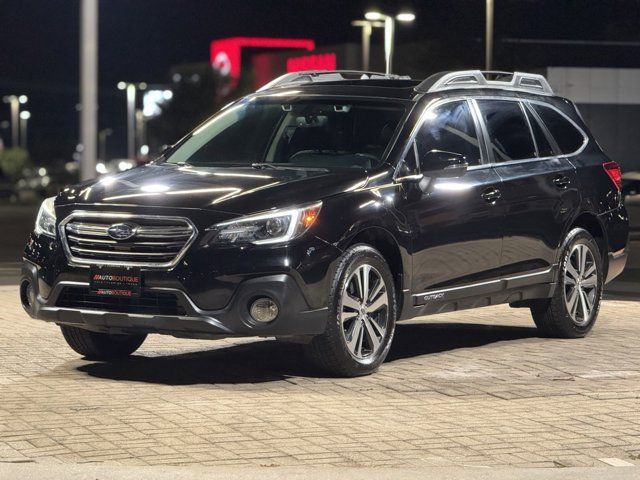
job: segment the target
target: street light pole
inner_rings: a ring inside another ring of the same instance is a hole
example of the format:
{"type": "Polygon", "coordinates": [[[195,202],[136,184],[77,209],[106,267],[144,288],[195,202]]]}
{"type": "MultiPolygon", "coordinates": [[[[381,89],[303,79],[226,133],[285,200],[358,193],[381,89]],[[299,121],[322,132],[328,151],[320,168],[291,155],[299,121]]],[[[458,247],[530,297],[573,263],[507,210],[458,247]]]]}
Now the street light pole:
{"type": "Polygon", "coordinates": [[[131,83],[122,81],[117,84],[117,89],[126,91],[127,113],[127,153],[129,159],[136,159],[136,153],[137,126],[136,116],[136,97],[138,89],[143,90],[147,88],[147,82],[131,83]]]}
{"type": "Polygon", "coordinates": [[[385,57],[386,69],[385,73],[388,75],[392,73],[392,68],[394,48],[395,24],[395,19],[390,16],[386,16],[384,20],[385,28],[384,26],[385,46],[385,57]]]}
{"type": "Polygon", "coordinates": [[[485,68],[488,72],[493,68],[493,40],[494,18],[494,0],[486,0],[486,20],[485,43],[485,68]]]}
{"type": "Polygon", "coordinates": [[[136,140],[137,146],[136,155],[140,153],[140,149],[146,144],[146,123],[145,118],[143,114],[142,109],[136,109],[135,113],[136,131],[136,140]]]}
{"type": "Polygon", "coordinates": [[[365,13],[365,18],[370,21],[383,21],[385,30],[385,40],[384,44],[385,50],[385,61],[386,65],[385,72],[388,75],[392,73],[393,56],[394,48],[395,21],[396,19],[402,22],[411,22],[415,20],[415,15],[411,13],[400,13],[394,17],[375,11],[365,13]]]}
{"type": "MultiPolygon", "coordinates": [[[[0,131],[2,130],[9,129],[10,127],[10,122],[5,120],[5,121],[0,122],[0,131]]],[[[3,136],[0,136],[0,153],[6,146],[3,136]]]]}
{"type": "Polygon", "coordinates": [[[11,126],[12,147],[19,147],[19,124],[20,104],[25,104],[28,100],[26,95],[10,95],[3,97],[4,103],[10,104],[11,126]]]}
{"type": "Polygon", "coordinates": [[[97,68],[98,46],[98,0],[81,0],[81,54],[80,59],[81,119],[80,132],[82,148],[82,158],[80,172],[82,180],[93,178],[96,174],[97,140],[97,91],[98,75],[97,68]]]}
{"type": "Polygon", "coordinates": [[[12,147],[17,147],[19,144],[19,103],[18,99],[15,95],[9,97],[11,124],[12,147]]]}
{"type": "Polygon", "coordinates": [[[380,22],[365,20],[356,20],[351,22],[351,26],[362,28],[362,38],[361,42],[362,48],[362,68],[365,72],[370,70],[370,48],[372,31],[374,27],[384,27],[384,23],[380,22]]]}
{"type": "Polygon", "coordinates": [[[19,119],[20,117],[20,133],[21,131],[20,140],[21,140],[20,145],[25,151],[28,147],[27,138],[28,140],[27,131],[28,121],[31,117],[30,111],[24,111],[20,112],[19,119]]]}
{"type": "Polygon", "coordinates": [[[127,104],[127,146],[128,158],[131,159],[135,158],[135,116],[136,94],[136,86],[133,84],[128,84],[126,88],[127,104]]]}
{"type": "Polygon", "coordinates": [[[102,162],[106,162],[107,159],[106,154],[106,143],[107,137],[111,135],[113,131],[110,127],[102,130],[98,133],[99,147],[99,157],[102,162]]]}

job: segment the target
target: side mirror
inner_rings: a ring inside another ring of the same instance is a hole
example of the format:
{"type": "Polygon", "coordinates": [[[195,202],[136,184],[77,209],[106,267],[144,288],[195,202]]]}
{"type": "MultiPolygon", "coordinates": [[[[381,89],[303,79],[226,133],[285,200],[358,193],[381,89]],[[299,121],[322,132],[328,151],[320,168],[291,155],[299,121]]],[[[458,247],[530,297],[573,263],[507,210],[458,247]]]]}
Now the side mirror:
{"type": "Polygon", "coordinates": [[[431,150],[423,155],[420,160],[421,171],[427,176],[432,177],[453,178],[462,176],[466,173],[468,166],[465,156],[459,153],[437,150],[431,150]]]}

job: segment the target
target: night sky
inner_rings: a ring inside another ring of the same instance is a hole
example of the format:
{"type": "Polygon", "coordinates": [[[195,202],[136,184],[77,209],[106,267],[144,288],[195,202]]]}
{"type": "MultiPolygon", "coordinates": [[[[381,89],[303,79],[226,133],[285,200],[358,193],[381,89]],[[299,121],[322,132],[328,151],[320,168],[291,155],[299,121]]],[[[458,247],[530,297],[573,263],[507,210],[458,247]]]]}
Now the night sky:
{"type": "MultiPolygon", "coordinates": [[[[318,45],[359,41],[359,31],[349,25],[352,19],[361,18],[366,10],[376,5],[388,13],[395,13],[405,6],[417,13],[417,20],[412,26],[397,28],[397,42],[432,40],[481,39],[484,27],[484,0],[416,0],[412,1],[328,0],[100,0],[99,70],[100,80],[100,128],[113,127],[115,131],[111,148],[115,153],[125,150],[125,125],[124,98],[115,86],[119,80],[167,83],[169,67],[178,63],[207,61],[209,44],[212,39],[233,36],[264,36],[309,37],[315,39],[318,45]]],[[[78,120],[75,106],[78,101],[79,0],[0,0],[0,95],[27,93],[30,98],[28,108],[32,113],[30,128],[30,146],[37,161],[46,162],[48,157],[69,158],[77,139],[78,120]]],[[[496,0],[496,43],[501,38],[539,38],[626,41],[640,41],[640,1],[594,0],[496,0]]],[[[640,47],[625,47],[623,54],[640,58],[640,47]]],[[[0,121],[10,118],[8,106],[0,103],[0,121]]],[[[594,50],[594,55],[611,53],[594,50]]],[[[483,60],[479,48],[478,66],[483,60]]],[[[7,131],[0,131],[0,135],[7,139],[7,131]]]]}

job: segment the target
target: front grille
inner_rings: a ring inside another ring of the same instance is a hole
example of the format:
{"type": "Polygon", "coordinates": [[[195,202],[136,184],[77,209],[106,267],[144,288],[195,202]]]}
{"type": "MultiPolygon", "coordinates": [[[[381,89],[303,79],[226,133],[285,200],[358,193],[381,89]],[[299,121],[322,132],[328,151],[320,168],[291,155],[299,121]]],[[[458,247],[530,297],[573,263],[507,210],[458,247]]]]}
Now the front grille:
{"type": "Polygon", "coordinates": [[[60,231],[67,255],[73,263],[89,265],[111,265],[168,268],[175,266],[197,235],[196,227],[186,218],[178,217],[145,216],[139,215],[80,212],[75,212],[61,222],[60,231]],[[115,225],[124,225],[132,235],[128,238],[120,238],[109,231],[115,225]]]}
{"type": "Polygon", "coordinates": [[[88,287],[64,287],[56,302],[56,307],[89,310],[93,310],[122,313],[182,316],[186,315],[185,309],[179,304],[175,295],[165,292],[143,291],[138,298],[120,297],[110,297],[93,294],[88,287]]]}

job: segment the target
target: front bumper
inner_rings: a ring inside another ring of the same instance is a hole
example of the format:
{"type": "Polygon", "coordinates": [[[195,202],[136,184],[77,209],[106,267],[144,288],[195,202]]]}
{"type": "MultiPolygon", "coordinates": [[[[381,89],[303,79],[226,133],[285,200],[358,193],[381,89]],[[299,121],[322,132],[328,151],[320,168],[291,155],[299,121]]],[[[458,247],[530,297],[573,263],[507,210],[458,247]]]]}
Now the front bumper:
{"type": "MultiPolygon", "coordinates": [[[[92,294],[89,290],[90,267],[71,263],[60,240],[33,233],[25,247],[22,285],[32,284],[32,292],[25,308],[32,317],[59,324],[70,325],[101,332],[122,333],[163,333],[182,337],[203,338],[230,336],[309,336],[324,332],[327,319],[327,292],[341,252],[337,247],[311,234],[284,245],[239,246],[235,248],[213,248],[206,238],[206,227],[215,221],[207,212],[166,209],[141,209],[135,214],[185,217],[194,223],[200,233],[177,264],[171,268],[139,267],[144,278],[141,298],[132,299],[108,299],[92,294]],[[250,304],[260,296],[268,296],[278,304],[279,314],[274,321],[264,325],[253,321],[249,313],[250,304]]],[[[69,214],[71,210],[57,213],[62,217],[69,214]]]]}
{"type": "Polygon", "coordinates": [[[327,308],[310,309],[298,285],[290,275],[284,274],[271,275],[254,278],[242,282],[226,308],[215,310],[201,310],[185,292],[178,289],[163,287],[150,287],[145,291],[173,295],[184,314],[179,315],[127,313],[96,309],[68,308],[58,306],[58,300],[65,288],[88,288],[88,282],[60,281],[53,286],[45,299],[39,288],[39,266],[25,259],[23,268],[21,285],[32,284],[33,291],[29,301],[23,298],[24,309],[33,317],[58,324],[74,326],[98,332],[113,333],[160,333],[189,338],[216,338],[232,336],[300,336],[320,334],[324,331],[327,319],[327,308]],[[249,316],[249,305],[254,298],[268,295],[278,303],[280,313],[274,321],[267,324],[258,324],[249,316]]]}

